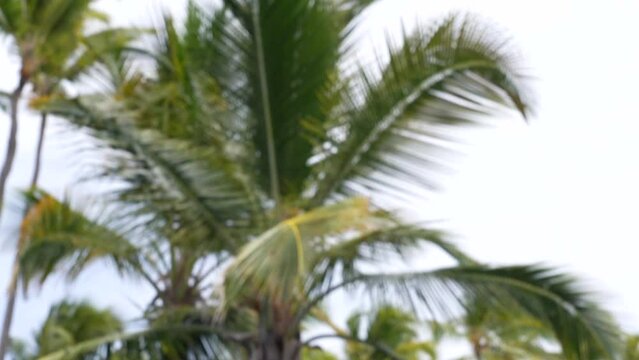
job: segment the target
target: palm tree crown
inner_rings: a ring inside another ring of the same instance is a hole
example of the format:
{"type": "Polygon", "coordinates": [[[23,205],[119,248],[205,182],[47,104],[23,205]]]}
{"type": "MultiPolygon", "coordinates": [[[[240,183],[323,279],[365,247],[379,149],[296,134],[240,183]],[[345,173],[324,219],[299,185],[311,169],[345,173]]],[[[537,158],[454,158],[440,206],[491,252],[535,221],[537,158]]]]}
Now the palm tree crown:
{"type": "MultiPolygon", "coordinates": [[[[104,242],[78,241],[98,232],[127,250],[117,263],[146,279],[158,294],[146,314],[151,330],[119,338],[130,346],[134,337],[170,341],[175,347],[152,347],[145,350],[159,358],[214,358],[299,359],[302,348],[311,345],[303,339],[301,323],[335,290],[364,291],[374,300],[387,300],[441,317],[463,310],[464,298],[481,298],[496,307],[518,308],[550,328],[570,360],[614,356],[617,344],[615,324],[568,276],[540,266],[490,267],[480,265],[447,241],[440,232],[400,221],[375,195],[412,196],[414,187],[433,186],[431,172],[440,165],[438,152],[446,148],[448,128],[480,121],[493,113],[512,109],[526,117],[530,110],[524,82],[509,44],[473,17],[455,15],[405,34],[400,46],[389,46],[387,59],[372,67],[352,65],[352,34],[360,16],[372,0],[227,0],[210,12],[191,3],[182,32],[167,18],[154,49],[145,53],[155,64],[152,76],[136,70],[135,57],[125,53],[115,55],[100,74],[109,84],[109,91],[45,103],[42,109],[59,115],[93,135],[107,156],[98,173],[121,184],[113,200],[122,207],[111,225],[92,224],[74,228],[74,246],[61,247],[57,257],[34,263],[42,266],[41,280],[63,261],[84,253],[112,255],[104,242]],[[404,258],[426,244],[444,250],[456,263],[455,267],[391,274],[380,270],[392,258],[404,258]]],[[[42,221],[29,221],[32,252],[66,237],[51,227],[39,233],[42,221]]],[[[67,205],[40,212],[39,217],[53,216],[67,205]]],[[[57,353],[47,358],[54,359],[69,353],[57,353]]],[[[399,357],[389,349],[387,357],[399,357]]]]}

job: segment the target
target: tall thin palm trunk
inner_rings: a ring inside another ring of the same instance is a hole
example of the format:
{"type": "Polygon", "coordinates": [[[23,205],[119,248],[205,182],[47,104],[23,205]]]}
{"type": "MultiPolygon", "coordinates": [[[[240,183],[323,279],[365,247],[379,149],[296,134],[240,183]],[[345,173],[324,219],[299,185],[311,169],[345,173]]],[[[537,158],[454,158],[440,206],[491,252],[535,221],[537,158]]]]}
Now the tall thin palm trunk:
{"type": "MultiPolygon", "coordinates": [[[[18,245],[12,268],[10,283],[8,289],[8,296],[2,332],[2,336],[0,346],[0,360],[3,360],[9,344],[9,334],[15,310],[15,303],[17,295],[20,271],[20,250],[18,245]]],[[[47,120],[47,113],[42,113],[38,139],[34,164],[34,168],[30,185],[31,190],[37,187],[41,165],[42,153],[45,135],[47,120]]]]}
{"type": "MultiPolygon", "coordinates": [[[[12,268],[10,284],[8,290],[8,298],[2,332],[2,337],[0,345],[0,360],[4,360],[5,354],[7,350],[9,342],[9,333],[12,322],[15,309],[15,303],[17,295],[20,271],[20,250],[18,245],[12,268]]],[[[43,147],[47,121],[47,113],[41,113],[41,120],[34,164],[34,168],[30,185],[30,189],[34,189],[38,186],[38,181],[41,165],[43,147]]]]}
{"type": "Polygon", "coordinates": [[[43,112],[41,115],[41,120],[37,145],[34,163],[34,168],[30,185],[31,189],[37,188],[39,176],[41,168],[42,158],[42,154],[44,142],[47,123],[48,114],[43,112]]]}
{"type": "MultiPolygon", "coordinates": [[[[18,115],[19,109],[19,101],[28,79],[24,76],[21,76],[18,85],[12,94],[11,100],[10,129],[6,153],[4,163],[0,173],[0,214],[1,214],[4,202],[4,197],[7,180],[11,172],[15,157],[17,146],[18,115]]],[[[19,275],[19,248],[16,248],[16,254],[12,268],[11,278],[7,296],[7,300],[0,338],[0,360],[4,360],[9,344],[9,334],[14,312],[19,275]]]]}
{"type": "Polygon", "coordinates": [[[17,146],[18,114],[19,101],[28,79],[24,76],[20,78],[18,85],[12,94],[10,102],[10,127],[4,163],[0,172],[0,210],[3,208],[6,183],[13,167],[17,146]]]}
{"type": "Polygon", "coordinates": [[[9,335],[14,313],[19,279],[20,268],[19,264],[20,264],[19,252],[17,249],[13,262],[10,283],[7,292],[7,301],[4,318],[0,343],[0,360],[4,360],[10,343],[9,335]]]}

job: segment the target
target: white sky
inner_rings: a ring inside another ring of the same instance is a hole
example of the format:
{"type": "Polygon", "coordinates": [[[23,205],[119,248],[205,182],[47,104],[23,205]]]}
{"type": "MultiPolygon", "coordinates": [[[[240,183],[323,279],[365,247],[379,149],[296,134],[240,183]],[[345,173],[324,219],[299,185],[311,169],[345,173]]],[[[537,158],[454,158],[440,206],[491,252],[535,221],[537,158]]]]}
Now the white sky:
{"type": "MultiPolygon", "coordinates": [[[[396,31],[402,19],[409,25],[420,19],[425,22],[456,9],[477,13],[504,27],[524,54],[538,97],[538,111],[528,126],[518,119],[506,120],[496,127],[467,133],[468,154],[461,160],[439,196],[423,204],[424,210],[444,219],[462,247],[481,260],[499,264],[541,262],[560,266],[585,278],[590,286],[603,294],[602,298],[627,329],[639,331],[639,289],[636,285],[637,257],[639,190],[639,141],[639,112],[636,97],[639,80],[639,21],[639,2],[630,0],[530,1],[486,0],[382,0],[369,11],[364,22],[363,48],[378,43],[386,31],[396,31]]],[[[15,336],[27,337],[46,315],[50,303],[66,296],[90,298],[100,305],[112,306],[126,316],[137,315],[136,306],[145,306],[149,293],[137,284],[121,284],[112,279],[114,274],[96,265],[72,286],[56,278],[39,291],[31,292],[28,300],[19,302],[13,328],[15,336]]],[[[87,140],[64,132],[58,126],[53,128],[45,150],[45,167],[41,178],[46,189],[62,193],[76,176],[78,155],[68,143],[87,140]]],[[[102,7],[111,12],[116,24],[149,24],[153,15],[157,19],[159,4],[178,14],[183,13],[184,0],[100,0],[102,7]]],[[[10,183],[10,192],[25,186],[30,173],[37,126],[36,117],[24,115],[21,120],[19,154],[10,183]]],[[[16,71],[4,49],[0,50],[0,89],[7,91],[15,86],[16,71]]],[[[5,289],[9,274],[10,246],[3,246],[0,258],[0,289],[5,289]]],[[[4,214],[1,241],[9,242],[15,233],[7,229],[18,219],[4,214]]],[[[0,151],[4,151],[8,120],[0,114],[0,151]]],[[[0,296],[0,306],[4,309],[4,296],[0,296]]]]}

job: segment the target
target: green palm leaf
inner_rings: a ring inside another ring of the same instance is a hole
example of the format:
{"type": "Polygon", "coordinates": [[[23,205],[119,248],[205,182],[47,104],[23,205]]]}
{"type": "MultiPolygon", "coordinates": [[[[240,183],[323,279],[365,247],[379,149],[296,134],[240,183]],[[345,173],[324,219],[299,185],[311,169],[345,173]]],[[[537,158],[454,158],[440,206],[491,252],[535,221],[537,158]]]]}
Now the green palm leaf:
{"type": "Polygon", "coordinates": [[[554,336],[562,346],[563,354],[567,359],[584,359],[615,358],[620,344],[616,325],[609,315],[592,302],[589,295],[575,285],[574,279],[550,269],[534,266],[517,266],[497,268],[469,267],[457,267],[419,273],[373,275],[366,275],[352,281],[360,283],[378,296],[395,302],[399,300],[414,306],[425,306],[433,312],[450,314],[456,311],[454,306],[463,306],[464,302],[462,298],[479,298],[497,308],[513,308],[522,310],[552,329],[554,336]]]}
{"type": "Polygon", "coordinates": [[[441,231],[431,230],[416,226],[404,225],[395,225],[365,233],[361,236],[345,241],[340,242],[324,250],[318,257],[322,259],[334,259],[348,263],[355,261],[367,261],[373,263],[382,263],[387,261],[395,255],[407,256],[421,245],[427,244],[435,246],[461,264],[475,264],[475,261],[462,252],[458,247],[444,239],[444,235],[441,231]]]}
{"type": "Polygon", "coordinates": [[[124,28],[110,28],[105,30],[99,31],[85,36],[81,39],[82,49],[80,53],[75,55],[72,61],[66,63],[62,76],[69,80],[75,80],[79,76],[95,65],[99,61],[103,59],[108,54],[124,50],[130,43],[140,37],[145,31],[140,29],[124,28]]]}
{"type": "Polygon", "coordinates": [[[515,58],[508,52],[508,45],[475,20],[468,17],[453,16],[427,31],[419,30],[403,39],[403,46],[392,51],[387,65],[382,67],[380,77],[365,69],[360,71],[360,86],[354,86],[356,91],[346,95],[344,114],[337,118],[333,133],[339,134],[322,161],[315,165],[318,178],[313,204],[319,204],[336,191],[349,194],[363,187],[374,191],[408,193],[416,187],[433,187],[432,175],[424,169],[434,170],[441,167],[436,153],[441,152],[447,126],[476,122],[485,114],[493,113],[500,108],[513,107],[525,116],[530,110],[515,58]]]}
{"type": "Polygon", "coordinates": [[[479,298],[472,298],[464,304],[465,311],[461,319],[450,324],[457,329],[462,329],[461,336],[468,340],[476,356],[489,359],[501,359],[509,357],[539,359],[564,359],[561,354],[550,350],[549,343],[554,349],[556,344],[554,340],[552,331],[541,321],[530,316],[524,312],[510,309],[497,308],[479,298]]]}
{"type": "Polygon", "coordinates": [[[11,34],[22,59],[22,75],[28,78],[36,73],[40,66],[44,64],[54,62],[60,59],[66,59],[68,54],[72,52],[75,46],[74,38],[79,32],[87,19],[86,15],[90,5],[90,0],[53,0],[44,2],[13,0],[4,0],[0,7],[0,28],[5,32],[11,34]]]}
{"type": "Polygon", "coordinates": [[[238,334],[233,331],[208,325],[183,325],[173,324],[166,326],[158,326],[138,331],[126,332],[117,332],[85,341],[45,355],[38,358],[38,360],[65,360],[79,355],[89,353],[100,347],[110,344],[120,344],[120,349],[114,354],[114,358],[131,359],[142,359],[146,358],[157,359],[166,359],[181,358],[181,350],[172,347],[180,338],[190,334],[209,334],[208,343],[202,345],[200,352],[186,352],[189,359],[202,360],[208,359],[225,360],[237,359],[241,354],[238,349],[233,347],[233,342],[240,342],[245,340],[246,334],[238,334]],[[165,346],[158,347],[153,344],[163,344],[165,346]]]}
{"type": "MultiPolygon", "coordinates": [[[[259,219],[257,195],[238,168],[213,149],[194,147],[178,139],[168,139],[152,129],[139,131],[132,127],[132,122],[125,112],[121,118],[100,118],[102,112],[93,110],[81,102],[53,101],[46,106],[48,112],[63,115],[78,125],[89,129],[113,151],[113,163],[102,173],[109,177],[114,176],[127,184],[119,193],[119,200],[132,206],[133,215],[147,214],[145,226],[155,226],[164,224],[168,221],[179,221],[188,229],[191,235],[211,244],[210,249],[216,249],[215,241],[223,243],[227,249],[235,249],[241,244],[241,237],[236,237],[235,230],[241,234],[251,230],[253,220],[259,219]]],[[[118,115],[116,106],[112,115],[118,115]]]]}
{"type": "Polygon", "coordinates": [[[461,265],[467,265],[476,264],[476,262],[454,245],[444,239],[444,234],[439,231],[431,230],[420,227],[405,225],[400,225],[380,219],[375,219],[376,224],[372,230],[363,232],[357,236],[328,244],[315,255],[312,280],[308,286],[308,296],[311,304],[315,304],[323,300],[325,296],[330,294],[332,288],[342,279],[360,275],[366,266],[383,266],[394,259],[404,261],[425,248],[433,247],[440,250],[461,265]]]}
{"type": "Polygon", "coordinates": [[[349,230],[355,230],[369,226],[372,215],[365,199],[356,198],[308,212],[289,219],[268,230],[256,239],[244,246],[226,272],[226,288],[227,302],[231,302],[248,289],[252,295],[266,296],[270,299],[283,299],[297,296],[317,258],[318,250],[323,247],[327,237],[337,236],[349,230]]]}
{"type": "Polygon", "coordinates": [[[18,28],[21,18],[21,8],[22,4],[18,1],[2,1],[0,4],[0,27],[1,33],[6,34],[13,34],[17,32],[18,28]]]}
{"type": "Polygon", "coordinates": [[[365,324],[365,343],[347,343],[347,352],[349,359],[376,360],[388,359],[387,354],[366,344],[369,343],[383,345],[397,353],[402,359],[411,360],[422,359],[421,355],[426,354],[431,359],[437,359],[436,349],[433,343],[426,341],[419,341],[417,321],[413,314],[401,310],[390,306],[382,306],[372,314],[356,313],[350,316],[347,322],[351,335],[357,338],[362,338],[361,331],[365,324]]]}
{"type": "Polygon", "coordinates": [[[91,262],[100,259],[111,259],[118,269],[124,270],[137,265],[137,249],[125,238],[105,225],[90,219],[79,212],[72,209],[68,202],[62,202],[41,191],[37,191],[28,194],[29,209],[21,224],[20,237],[20,261],[22,277],[25,287],[35,279],[42,283],[55,271],[66,264],[68,268],[67,274],[72,277],[76,275],[91,262]]]}
{"type": "Polygon", "coordinates": [[[223,10],[205,18],[197,40],[191,42],[190,52],[195,59],[202,57],[208,60],[204,71],[218,82],[226,100],[236,116],[235,121],[242,124],[245,140],[253,143],[255,148],[248,161],[253,163],[263,182],[264,189],[274,197],[280,197],[272,191],[279,191],[284,196],[297,194],[302,191],[305,180],[309,172],[306,162],[323,136],[316,132],[326,117],[326,106],[318,95],[326,91],[336,74],[348,21],[333,10],[333,5],[326,1],[288,0],[269,2],[239,1],[225,1],[227,11],[223,10]]]}
{"type": "Polygon", "coordinates": [[[69,346],[113,333],[122,331],[123,325],[122,321],[111,311],[97,309],[90,304],[85,302],[74,302],[65,301],[55,304],[50,310],[48,316],[36,337],[36,342],[38,346],[38,351],[40,355],[50,353],[64,348],[69,346]]]}
{"type": "Polygon", "coordinates": [[[351,20],[359,15],[372,4],[378,0],[337,0],[335,5],[338,9],[342,9],[347,15],[347,19],[351,20]]]}

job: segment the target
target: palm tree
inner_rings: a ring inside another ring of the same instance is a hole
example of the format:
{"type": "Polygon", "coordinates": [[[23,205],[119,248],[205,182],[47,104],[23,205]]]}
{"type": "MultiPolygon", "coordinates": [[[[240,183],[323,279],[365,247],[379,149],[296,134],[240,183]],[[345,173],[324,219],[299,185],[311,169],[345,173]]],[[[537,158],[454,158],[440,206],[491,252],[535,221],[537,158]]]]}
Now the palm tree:
{"type": "MultiPolygon", "coordinates": [[[[6,183],[12,169],[17,146],[18,116],[19,101],[26,85],[31,81],[33,76],[49,57],[54,57],[56,49],[65,47],[82,17],[88,6],[89,1],[62,1],[38,2],[14,0],[0,1],[0,32],[11,36],[21,60],[18,84],[11,94],[10,99],[10,127],[5,158],[0,174],[0,210],[4,202],[6,183]]],[[[4,359],[8,343],[9,330],[12,320],[17,282],[12,281],[10,285],[6,311],[0,341],[0,359],[4,359]]],[[[17,279],[19,271],[17,257],[12,270],[12,278],[17,279]]]]}
{"type": "MultiPolygon", "coordinates": [[[[73,81],[92,67],[99,58],[109,51],[120,49],[137,36],[137,32],[130,29],[110,29],[83,36],[81,32],[86,21],[92,18],[104,19],[104,15],[90,9],[90,1],[57,0],[45,2],[36,2],[16,0],[8,0],[0,2],[0,32],[11,36],[22,61],[18,87],[7,97],[10,103],[11,125],[6,156],[0,176],[0,210],[4,201],[6,182],[11,171],[17,145],[18,115],[18,102],[26,85],[31,83],[36,98],[32,100],[32,106],[60,92],[60,85],[63,80],[73,81]]],[[[0,340],[0,359],[3,359],[6,351],[14,310],[20,271],[17,248],[11,275],[8,297],[0,340]]],[[[29,187],[36,188],[38,183],[47,119],[47,113],[42,112],[33,173],[29,187]]]]}
{"type": "Polygon", "coordinates": [[[506,360],[523,358],[544,360],[549,359],[567,359],[553,349],[559,348],[553,338],[551,329],[542,322],[520,311],[504,311],[482,302],[480,298],[465,304],[465,313],[462,318],[453,320],[442,327],[446,335],[467,340],[472,350],[472,356],[463,357],[462,359],[482,360],[506,360]]]}
{"type": "MultiPolygon", "coordinates": [[[[400,46],[389,46],[387,58],[372,68],[351,63],[353,32],[358,18],[372,0],[226,0],[211,13],[190,4],[183,34],[167,18],[156,49],[149,53],[155,64],[155,74],[136,71],[131,57],[119,56],[103,74],[110,79],[112,94],[87,94],[74,99],[50,101],[43,109],[63,117],[95,137],[108,155],[99,173],[122,184],[113,198],[121,208],[114,226],[99,226],[138,255],[117,259],[153,285],[157,295],[147,314],[149,328],[139,332],[96,339],[91,344],[118,342],[159,358],[247,358],[256,360],[295,359],[317,339],[304,339],[301,323],[330,296],[339,291],[362,291],[372,302],[388,302],[441,317],[460,312],[466,299],[481,298],[494,308],[518,309],[548,326],[568,359],[612,358],[616,355],[619,338],[613,320],[590,299],[572,277],[541,266],[490,267],[476,263],[447,241],[439,231],[405,223],[388,211],[393,207],[379,199],[415,197],[416,188],[433,186],[432,172],[442,165],[438,154],[449,144],[448,130],[464,124],[475,123],[496,112],[514,110],[525,116],[530,112],[524,82],[507,42],[472,17],[455,15],[405,35],[400,46]],[[403,259],[426,245],[445,251],[457,265],[427,271],[385,272],[382,267],[392,259],[403,259]],[[172,341],[175,347],[159,346],[156,341],[172,341]]],[[[114,255],[92,248],[106,245],[78,235],[63,246],[64,231],[57,236],[42,234],[24,253],[23,261],[34,263],[32,274],[46,274],[79,254],[114,255]],[[35,254],[48,246],[60,246],[57,256],[40,262],[35,254]]],[[[50,360],[87,350],[87,343],[45,357],[50,360]]],[[[381,349],[389,358],[399,358],[392,349],[381,349]]],[[[344,338],[342,334],[331,333],[320,336],[344,338]]],[[[56,234],[54,225],[47,233],[56,234]]]]}
{"type": "MultiPolygon", "coordinates": [[[[48,316],[41,329],[36,336],[36,343],[38,347],[38,356],[62,349],[71,345],[123,330],[123,322],[112,312],[108,310],[100,310],[85,302],[80,302],[76,303],[64,301],[52,307],[48,316]]],[[[85,356],[76,359],[95,359],[98,354],[85,354],[85,356]]]]}
{"type": "Polygon", "coordinates": [[[18,84],[10,96],[10,118],[11,122],[4,163],[0,175],[0,207],[4,202],[4,196],[7,179],[12,169],[17,143],[18,117],[18,103],[25,87],[41,69],[46,67],[49,63],[56,61],[58,51],[64,51],[73,45],[78,28],[85,20],[90,1],[86,0],[77,1],[65,0],[56,0],[44,2],[13,0],[3,0],[0,4],[0,33],[10,36],[21,60],[18,84]]]}
{"type": "MultiPolygon", "coordinates": [[[[378,348],[374,348],[365,345],[369,343],[389,348],[403,359],[410,360],[422,359],[423,354],[432,360],[437,360],[436,347],[433,342],[419,340],[417,324],[414,314],[389,306],[383,306],[377,310],[369,321],[365,334],[366,339],[365,344],[358,343],[349,343],[347,347],[348,358],[352,360],[358,359],[365,360],[389,360],[389,356],[378,348]]],[[[363,320],[366,320],[366,314],[356,313],[349,317],[347,322],[350,336],[356,338],[361,338],[363,320]]]]}
{"type": "MultiPolygon", "coordinates": [[[[88,302],[80,302],[62,301],[52,306],[46,319],[34,337],[36,349],[31,351],[25,345],[21,345],[14,356],[22,360],[36,359],[44,354],[64,348],[71,345],[122,330],[124,326],[122,320],[110,310],[101,310],[96,308],[88,302]]],[[[75,360],[109,359],[111,349],[104,349],[104,351],[91,353],[73,359],[75,360]]],[[[13,341],[12,346],[21,343],[13,341]]]]}
{"type": "MultiPolygon", "coordinates": [[[[49,58],[33,76],[34,97],[31,101],[31,106],[36,109],[41,102],[46,102],[49,98],[57,96],[64,96],[64,90],[61,86],[63,81],[70,82],[77,81],[83,75],[94,69],[96,65],[112,54],[121,52],[128,48],[129,44],[145,32],[141,29],[129,28],[107,28],[86,35],[78,32],[75,38],[69,40],[65,48],[57,48],[56,57],[49,58]]],[[[43,146],[47,121],[47,112],[41,112],[41,120],[34,162],[34,169],[31,181],[31,187],[36,188],[40,172],[43,146]]],[[[90,8],[85,15],[89,19],[96,17],[104,21],[108,20],[105,14],[99,13],[90,8]]]]}

